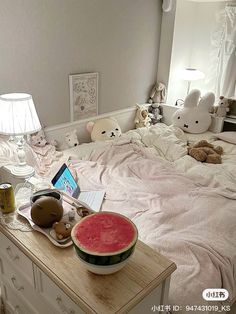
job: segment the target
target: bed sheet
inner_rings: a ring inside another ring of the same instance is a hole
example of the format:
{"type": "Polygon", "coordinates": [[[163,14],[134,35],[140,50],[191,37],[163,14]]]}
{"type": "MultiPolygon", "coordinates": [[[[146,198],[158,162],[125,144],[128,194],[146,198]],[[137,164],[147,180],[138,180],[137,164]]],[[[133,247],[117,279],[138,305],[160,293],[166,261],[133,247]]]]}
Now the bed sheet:
{"type": "MultiPolygon", "coordinates": [[[[170,289],[170,303],[182,305],[191,304],[198,305],[208,305],[202,298],[202,292],[205,288],[216,287],[223,287],[229,291],[231,301],[236,297],[236,230],[235,226],[236,216],[236,185],[234,176],[235,158],[236,154],[235,147],[228,143],[213,139],[214,143],[223,145],[225,152],[222,165],[201,164],[187,155],[187,137],[179,128],[169,127],[160,124],[149,129],[144,128],[131,131],[125,134],[117,141],[112,142],[108,149],[104,147],[100,152],[92,151],[85,161],[74,160],[73,163],[76,168],[81,186],[85,189],[106,189],[106,199],[101,209],[122,213],[134,221],[138,228],[140,239],[176,263],[177,268],[172,277],[170,289]]],[[[178,313],[185,313],[184,310],[178,313]]]]}
{"type": "Polygon", "coordinates": [[[144,146],[149,148],[157,155],[165,159],[174,163],[176,169],[193,178],[204,181],[204,184],[209,186],[216,187],[226,190],[233,190],[236,194],[236,145],[220,140],[218,140],[215,134],[208,131],[201,134],[191,134],[183,132],[181,129],[173,126],[167,126],[161,123],[154,126],[149,129],[145,128],[130,131],[126,134],[130,139],[135,140],[140,146],[144,146]],[[223,147],[224,153],[222,157],[222,164],[212,164],[199,162],[187,154],[187,145],[192,144],[202,139],[206,140],[214,145],[223,147]]]}
{"type": "Polygon", "coordinates": [[[62,151],[62,156],[50,166],[50,171],[44,175],[50,181],[54,176],[60,168],[64,162],[65,163],[70,164],[70,160],[85,160],[89,159],[89,156],[95,151],[98,153],[104,151],[108,146],[112,144],[109,140],[105,142],[94,142],[81,144],[75,147],[66,149],[62,151]]]}

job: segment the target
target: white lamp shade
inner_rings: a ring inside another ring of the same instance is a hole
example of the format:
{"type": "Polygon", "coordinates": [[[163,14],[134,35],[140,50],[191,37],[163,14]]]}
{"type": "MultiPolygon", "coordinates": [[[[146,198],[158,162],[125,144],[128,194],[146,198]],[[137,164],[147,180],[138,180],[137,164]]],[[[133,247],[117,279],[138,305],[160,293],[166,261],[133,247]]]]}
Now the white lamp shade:
{"type": "Polygon", "coordinates": [[[32,96],[28,94],[24,93],[13,93],[9,94],[5,94],[0,96],[0,133],[10,135],[20,135],[33,133],[38,131],[41,129],[41,125],[33,102],[32,96]]]}
{"type": "Polygon", "coordinates": [[[186,69],[182,71],[181,75],[182,79],[188,81],[192,81],[202,79],[205,77],[205,74],[202,72],[194,68],[186,68],[186,69]]]}

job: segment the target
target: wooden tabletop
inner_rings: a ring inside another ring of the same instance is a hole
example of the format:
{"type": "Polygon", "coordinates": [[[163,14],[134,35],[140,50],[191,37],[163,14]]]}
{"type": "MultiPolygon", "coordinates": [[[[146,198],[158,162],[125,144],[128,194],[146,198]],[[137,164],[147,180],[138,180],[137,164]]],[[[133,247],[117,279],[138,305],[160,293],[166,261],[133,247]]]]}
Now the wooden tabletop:
{"type": "Polygon", "coordinates": [[[87,313],[123,313],[130,309],[145,297],[176,269],[175,264],[166,258],[156,252],[141,241],[137,243],[134,254],[125,267],[117,273],[103,276],[90,273],[83,266],[78,259],[72,247],[64,249],[56,247],[43,235],[36,231],[28,232],[23,232],[19,230],[12,230],[8,229],[4,226],[0,225],[0,231],[4,234],[15,244],[44,272],[76,303],[87,313]]]}

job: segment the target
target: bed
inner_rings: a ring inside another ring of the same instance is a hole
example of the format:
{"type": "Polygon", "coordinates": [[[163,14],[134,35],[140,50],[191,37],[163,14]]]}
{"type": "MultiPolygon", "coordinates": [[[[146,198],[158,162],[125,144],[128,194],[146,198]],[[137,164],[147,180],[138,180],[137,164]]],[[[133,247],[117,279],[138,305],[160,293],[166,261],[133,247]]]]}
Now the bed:
{"type": "MultiPolygon", "coordinates": [[[[232,304],[236,298],[236,200],[236,145],[217,140],[213,133],[209,132],[199,135],[188,135],[178,128],[160,123],[150,128],[142,128],[125,132],[118,140],[114,141],[82,144],[75,148],[64,150],[62,158],[53,164],[47,177],[51,178],[63,162],[70,160],[70,164],[76,169],[81,189],[106,189],[106,198],[101,209],[122,213],[131,219],[138,227],[140,240],[147,244],[176,263],[177,269],[172,276],[170,287],[169,304],[174,305],[209,305],[202,297],[202,291],[207,288],[224,288],[228,290],[229,296],[228,304],[232,304]],[[217,165],[200,163],[191,157],[187,155],[187,144],[203,138],[224,148],[223,163],[217,165]]],[[[185,313],[184,310],[177,313],[185,313]]]]}
{"type": "Polygon", "coordinates": [[[163,124],[158,124],[149,129],[143,128],[126,132],[119,140],[107,143],[92,144],[93,148],[89,150],[87,145],[86,152],[82,157],[80,148],[80,159],[76,158],[76,149],[70,150],[71,162],[78,173],[78,179],[82,189],[106,189],[106,199],[101,209],[122,213],[134,221],[139,231],[139,238],[147,244],[176,263],[177,269],[173,275],[170,286],[170,305],[208,305],[202,298],[202,291],[209,287],[226,288],[229,292],[229,299],[232,304],[236,296],[236,230],[235,226],[236,216],[236,146],[216,139],[213,133],[208,132],[200,135],[189,135],[177,128],[163,124]],[[224,148],[223,163],[216,165],[199,163],[187,154],[187,143],[195,141],[200,138],[204,138],[216,145],[220,145],[224,148]]]}

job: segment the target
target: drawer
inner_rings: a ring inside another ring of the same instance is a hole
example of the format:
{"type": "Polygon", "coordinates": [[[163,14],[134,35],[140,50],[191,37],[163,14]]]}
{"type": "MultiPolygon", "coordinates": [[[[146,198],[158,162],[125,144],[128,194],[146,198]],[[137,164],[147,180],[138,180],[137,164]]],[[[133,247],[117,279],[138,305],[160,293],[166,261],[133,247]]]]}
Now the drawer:
{"type": "Polygon", "coordinates": [[[13,291],[15,295],[17,295],[21,298],[28,300],[33,304],[34,302],[37,306],[38,297],[34,288],[28,280],[11,265],[11,263],[8,263],[4,260],[2,264],[3,268],[3,273],[2,277],[4,282],[7,283],[8,287],[13,291]]]}
{"type": "Polygon", "coordinates": [[[57,314],[61,313],[66,314],[78,314],[85,313],[82,309],[67,296],[51,279],[40,270],[37,268],[38,277],[40,278],[40,286],[39,290],[41,295],[46,299],[48,303],[50,303],[54,310],[54,313],[57,314]]]}
{"type": "Polygon", "coordinates": [[[17,295],[14,290],[12,290],[10,286],[4,281],[2,285],[3,300],[4,308],[6,313],[19,314],[39,314],[39,312],[36,312],[33,307],[29,304],[27,300],[17,295]]]}
{"type": "MultiPolygon", "coordinates": [[[[157,287],[153,290],[139,303],[128,313],[133,314],[153,313],[152,312],[152,307],[154,307],[163,304],[162,299],[161,301],[162,294],[162,290],[163,288],[162,283],[161,285],[157,287]]],[[[159,311],[158,312],[159,314],[159,311]]]]}
{"type": "MultiPolygon", "coordinates": [[[[10,289],[9,295],[11,296],[11,292],[18,296],[18,300],[29,300],[25,302],[29,304],[34,309],[34,313],[55,314],[59,311],[54,311],[51,306],[38,292],[37,288],[35,289],[31,286],[28,280],[20,274],[15,271],[11,264],[7,264],[3,262],[3,268],[2,281],[8,289],[10,289]]],[[[8,294],[4,291],[7,289],[3,288],[2,299],[7,303],[7,307],[11,313],[17,314],[23,313],[22,306],[15,308],[15,304],[12,308],[11,302],[9,302],[9,298],[8,294]]],[[[26,312],[26,314],[31,314],[31,312],[26,312]]]]}
{"type": "Polygon", "coordinates": [[[32,285],[34,285],[33,266],[32,261],[23,253],[5,236],[0,232],[0,251],[2,259],[2,260],[6,260],[6,264],[7,263],[9,262],[13,264],[15,268],[17,268],[19,272],[23,274],[29,281],[32,285]]]}

